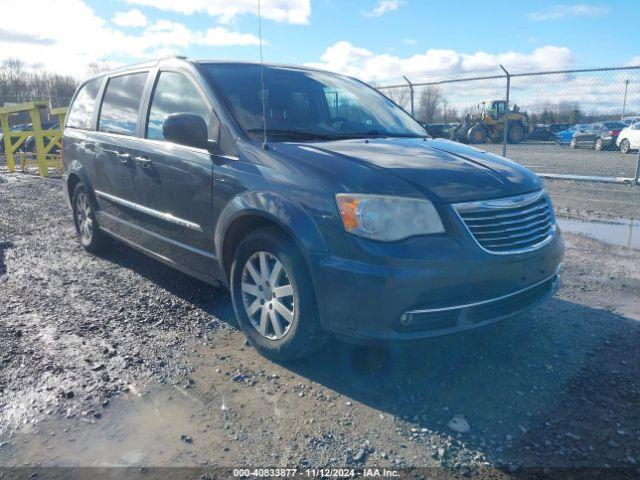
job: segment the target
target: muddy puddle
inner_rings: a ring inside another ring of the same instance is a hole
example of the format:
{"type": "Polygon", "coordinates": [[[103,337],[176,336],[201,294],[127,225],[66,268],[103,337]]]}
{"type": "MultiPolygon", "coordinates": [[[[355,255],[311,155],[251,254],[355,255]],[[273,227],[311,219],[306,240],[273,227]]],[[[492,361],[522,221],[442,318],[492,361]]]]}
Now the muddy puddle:
{"type": "MultiPolygon", "coordinates": [[[[153,392],[136,394],[133,385],[133,391],[115,401],[113,405],[102,413],[102,417],[98,422],[90,418],[76,419],[60,419],[41,423],[25,429],[13,438],[8,438],[0,451],[0,464],[7,466],[117,466],[156,465],[175,466],[196,465],[195,460],[189,460],[204,446],[193,445],[193,438],[207,432],[212,426],[219,427],[220,422],[202,402],[192,398],[179,387],[155,388],[153,392]]],[[[207,439],[207,447],[214,449],[218,447],[215,436],[207,439]]]]}
{"type": "Polygon", "coordinates": [[[621,218],[610,221],[581,220],[565,218],[558,218],[558,222],[562,230],[566,232],[585,235],[599,241],[610,244],[640,250],[640,220],[621,218]]]}
{"type": "Polygon", "coordinates": [[[98,413],[98,418],[93,414],[70,418],[52,417],[39,423],[25,425],[18,431],[0,437],[0,467],[137,467],[141,466],[174,467],[200,467],[237,464],[239,458],[260,458],[268,463],[289,458],[296,444],[289,441],[281,442],[284,437],[294,437],[300,426],[314,416],[311,412],[318,407],[316,403],[301,408],[298,402],[309,388],[300,389],[299,377],[283,367],[265,362],[253,349],[246,348],[242,339],[238,337],[231,340],[224,354],[201,344],[191,354],[192,374],[171,384],[130,385],[126,394],[114,399],[98,413]],[[229,355],[228,351],[247,355],[241,366],[229,355]],[[254,444],[253,452],[242,453],[247,444],[254,444]]]}

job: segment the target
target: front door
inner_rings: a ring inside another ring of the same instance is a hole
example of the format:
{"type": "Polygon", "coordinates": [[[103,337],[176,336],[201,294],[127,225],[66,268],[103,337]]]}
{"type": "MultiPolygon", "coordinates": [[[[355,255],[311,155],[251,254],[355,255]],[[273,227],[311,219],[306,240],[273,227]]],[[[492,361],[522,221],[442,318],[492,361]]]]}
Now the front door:
{"type": "Polygon", "coordinates": [[[189,147],[165,141],[162,132],[163,120],[172,113],[190,113],[200,115],[206,122],[212,139],[216,140],[219,124],[210,105],[193,80],[182,73],[171,71],[160,71],[150,98],[145,135],[143,153],[137,154],[134,159],[138,167],[137,186],[137,202],[143,209],[145,247],[175,262],[209,276],[213,273],[214,259],[212,214],[213,204],[213,158],[207,150],[189,147]]]}

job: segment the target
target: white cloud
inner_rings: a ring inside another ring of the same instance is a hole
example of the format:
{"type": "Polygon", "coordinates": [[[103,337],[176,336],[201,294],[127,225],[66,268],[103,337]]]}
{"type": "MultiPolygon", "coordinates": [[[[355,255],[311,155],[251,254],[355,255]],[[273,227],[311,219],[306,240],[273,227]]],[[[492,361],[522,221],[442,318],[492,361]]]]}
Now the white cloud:
{"type": "MultiPolygon", "coordinates": [[[[197,13],[205,13],[211,16],[219,17],[222,22],[228,22],[237,16],[247,14],[257,15],[257,0],[252,0],[125,0],[127,3],[155,8],[166,11],[170,11],[189,15],[197,13]]],[[[308,24],[311,13],[311,0],[262,0],[261,7],[261,13],[264,18],[280,22],[286,22],[294,24],[308,24]]]]}
{"type": "Polygon", "coordinates": [[[139,9],[132,9],[125,12],[116,12],[112,20],[115,24],[120,26],[127,27],[144,27],[149,23],[146,17],[139,9]]]}
{"type": "Polygon", "coordinates": [[[406,45],[414,45],[418,43],[417,40],[416,40],[412,38],[405,38],[401,41],[406,45]]]}
{"type": "MultiPolygon", "coordinates": [[[[503,75],[499,67],[500,63],[515,74],[535,71],[566,70],[573,67],[573,57],[569,48],[554,46],[541,47],[530,52],[515,52],[511,51],[494,53],[482,52],[463,53],[452,50],[428,50],[422,53],[405,57],[377,53],[344,41],[330,46],[321,57],[320,62],[308,64],[315,67],[346,74],[380,85],[404,85],[384,92],[409,109],[409,90],[401,76],[405,75],[415,83],[464,78],[503,75]]],[[[511,101],[530,113],[540,113],[545,109],[554,110],[576,106],[586,113],[603,113],[614,117],[620,114],[624,91],[624,82],[627,78],[638,79],[639,71],[613,71],[609,72],[564,73],[515,77],[511,83],[511,101]]],[[[445,100],[448,108],[454,108],[460,114],[477,111],[477,105],[481,100],[504,98],[506,81],[503,77],[440,84],[437,88],[445,100]]],[[[627,111],[636,111],[640,103],[640,92],[630,89],[627,101],[627,111]]],[[[629,60],[629,65],[640,65],[640,56],[629,60]]],[[[416,98],[420,98],[422,87],[416,86],[416,98]]]]}
{"type": "Polygon", "coordinates": [[[544,10],[532,12],[527,15],[531,20],[538,21],[558,20],[569,17],[597,17],[607,15],[610,11],[609,7],[582,4],[570,5],[558,4],[544,10]]]}
{"type": "Polygon", "coordinates": [[[628,62],[627,63],[628,66],[640,66],[640,55],[635,57],[634,57],[628,62]]]}
{"type": "Polygon", "coordinates": [[[213,46],[246,45],[259,45],[259,38],[252,34],[232,32],[222,27],[209,28],[202,39],[202,43],[206,45],[213,46]]]}
{"type": "Polygon", "coordinates": [[[365,48],[357,47],[346,41],[340,41],[326,49],[319,61],[308,65],[357,77],[370,81],[377,81],[395,78],[405,75],[412,79],[462,75],[472,72],[477,73],[496,71],[501,63],[513,71],[558,70],[569,67],[573,59],[571,52],[567,47],[547,46],[538,48],[530,53],[525,53],[509,51],[504,53],[492,54],[480,51],[468,54],[452,50],[430,49],[425,52],[407,57],[402,57],[386,54],[377,54],[365,48]]]}
{"type": "Polygon", "coordinates": [[[397,10],[400,6],[402,2],[399,0],[379,0],[376,6],[372,10],[363,12],[364,17],[379,17],[389,12],[397,10]]]}
{"type": "MultiPolygon", "coordinates": [[[[111,58],[152,58],[162,55],[184,53],[191,45],[203,45],[215,47],[235,45],[254,45],[260,42],[255,35],[235,32],[223,27],[210,28],[206,31],[195,31],[178,22],[159,20],[147,26],[134,35],[109,26],[105,20],[96,15],[83,0],[31,0],[29,21],[5,27],[0,36],[0,53],[0,61],[8,57],[17,57],[32,67],[41,66],[57,72],[79,76],[86,76],[88,64],[111,58]]],[[[10,18],[17,16],[24,9],[23,0],[3,0],[3,12],[10,18]]]]}

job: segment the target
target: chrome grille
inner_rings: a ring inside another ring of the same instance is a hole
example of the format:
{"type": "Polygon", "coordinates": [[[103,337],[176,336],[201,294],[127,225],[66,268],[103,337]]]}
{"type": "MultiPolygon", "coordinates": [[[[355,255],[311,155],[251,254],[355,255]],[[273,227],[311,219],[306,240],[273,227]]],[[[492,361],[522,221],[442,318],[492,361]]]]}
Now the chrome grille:
{"type": "Polygon", "coordinates": [[[555,221],[549,200],[543,190],[529,194],[499,199],[457,204],[453,206],[470,232],[480,246],[491,253],[504,254],[532,250],[541,246],[550,240],[555,230],[555,221]]]}

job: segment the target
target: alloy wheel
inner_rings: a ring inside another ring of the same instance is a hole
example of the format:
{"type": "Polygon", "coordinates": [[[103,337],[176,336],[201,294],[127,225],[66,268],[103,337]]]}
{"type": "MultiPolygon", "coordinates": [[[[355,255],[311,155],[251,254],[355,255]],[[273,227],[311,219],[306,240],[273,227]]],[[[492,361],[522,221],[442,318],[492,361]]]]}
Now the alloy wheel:
{"type": "Polygon", "coordinates": [[[626,139],[622,141],[620,145],[620,151],[625,154],[629,152],[630,148],[630,142],[626,139]]]}
{"type": "Polygon", "coordinates": [[[245,312],[253,326],[259,334],[270,340],[280,340],[289,332],[294,319],[295,311],[293,287],[290,278],[281,262],[269,252],[260,251],[253,254],[246,262],[243,268],[241,282],[242,301],[245,312]]]}
{"type": "Polygon", "coordinates": [[[91,243],[93,236],[93,223],[91,213],[91,207],[89,199],[85,192],[79,192],[76,198],[75,209],[77,226],[81,241],[83,245],[87,245],[91,243]]]}

